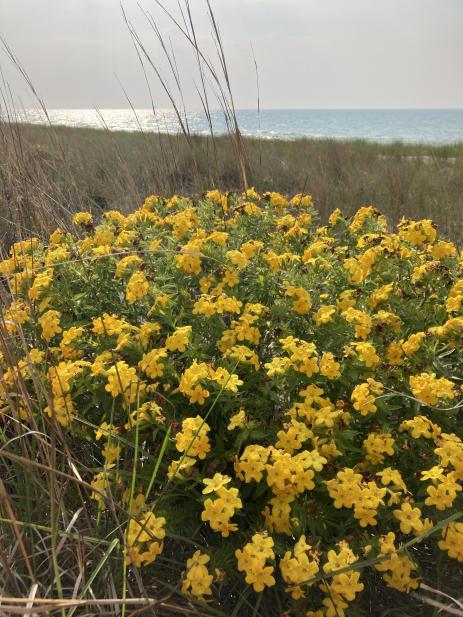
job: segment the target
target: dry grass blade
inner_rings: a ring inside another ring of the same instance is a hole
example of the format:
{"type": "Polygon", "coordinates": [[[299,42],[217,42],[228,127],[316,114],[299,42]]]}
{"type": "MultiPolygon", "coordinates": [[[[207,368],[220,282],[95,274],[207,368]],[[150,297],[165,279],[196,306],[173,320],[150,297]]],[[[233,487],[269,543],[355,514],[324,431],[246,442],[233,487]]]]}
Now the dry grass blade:
{"type": "Polygon", "coordinates": [[[458,609],[423,595],[412,591],[411,595],[422,603],[426,604],[440,610],[439,613],[455,615],[459,617],[463,617],[463,610],[458,609]]]}
{"type": "Polygon", "coordinates": [[[210,20],[212,24],[221,65],[226,84],[230,104],[231,112],[230,116],[233,123],[233,135],[237,157],[240,165],[244,188],[246,191],[249,187],[246,169],[246,155],[237,117],[233,94],[222,39],[218,25],[211,5],[210,0],[206,0],[208,8],[210,20]]]}
{"type": "Polygon", "coordinates": [[[26,607],[28,609],[32,607],[35,598],[39,587],[38,583],[34,583],[31,587],[29,594],[30,603],[29,601],[26,607]]]}
{"type": "Polygon", "coordinates": [[[21,532],[16,522],[16,518],[8,497],[8,495],[3,482],[0,477],[0,504],[3,504],[8,515],[10,519],[14,532],[16,538],[21,551],[27,570],[32,581],[35,582],[35,578],[26,549],[23,542],[21,532]]]}
{"type": "MultiPolygon", "coordinates": [[[[186,112],[183,117],[181,111],[167,81],[163,76],[160,70],[153,60],[132,24],[129,20],[122,5],[121,4],[124,21],[127,27],[133,42],[151,67],[169,100],[175,113],[178,122],[191,154],[195,172],[196,182],[199,182],[199,169],[196,154],[187,122],[185,122],[186,112]]],[[[181,87],[177,77],[175,69],[160,32],[154,27],[156,33],[163,49],[168,59],[179,89],[181,93],[181,87]]]]}
{"type": "Polygon", "coordinates": [[[22,615],[45,614],[65,609],[88,607],[113,607],[120,606],[124,604],[130,606],[141,606],[141,608],[131,613],[131,615],[139,614],[144,611],[157,607],[168,610],[175,613],[193,615],[197,617],[209,617],[211,613],[204,613],[199,610],[194,610],[183,606],[179,606],[169,603],[162,599],[157,600],[153,598],[119,598],[97,599],[86,600],[62,599],[56,600],[44,598],[20,598],[0,596],[0,610],[7,614],[16,615],[22,615]]]}
{"type": "Polygon", "coordinates": [[[150,598],[128,598],[124,599],[120,598],[96,599],[85,600],[81,599],[60,599],[56,600],[45,598],[26,598],[0,597],[0,607],[4,612],[18,615],[23,614],[27,615],[48,613],[64,609],[93,606],[111,606],[120,605],[124,603],[130,606],[138,606],[142,605],[147,608],[151,608],[163,602],[150,598]]]}
{"type": "Polygon", "coordinates": [[[463,602],[456,599],[451,596],[424,583],[420,583],[420,589],[427,591],[431,593],[445,597],[453,602],[462,610],[463,610],[463,602]]]}
{"type": "Polygon", "coordinates": [[[247,175],[247,159],[236,112],[223,44],[215,16],[209,1],[207,1],[208,12],[213,31],[214,43],[225,84],[223,84],[218,72],[207,57],[205,53],[198,45],[188,0],[185,0],[186,11],[189,16],[191,33],[182,25],[160,0],[155,0],[157,4],[178,30],[186,39],[192,47],[197,57],[208,70],[217,88],[217,98],[222,108],[240,171],[243,189],[247,190],[249,185],[247,175]]]}

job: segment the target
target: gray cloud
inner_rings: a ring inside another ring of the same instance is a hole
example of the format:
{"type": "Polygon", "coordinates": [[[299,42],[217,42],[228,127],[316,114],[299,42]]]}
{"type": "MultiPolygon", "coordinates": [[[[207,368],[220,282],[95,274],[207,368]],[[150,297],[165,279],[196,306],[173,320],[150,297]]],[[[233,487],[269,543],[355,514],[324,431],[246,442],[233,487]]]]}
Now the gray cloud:
{"type": "MultiPolygon", "coordinates": [[[[459,0],[216,0],[213,4],[224,40],[237,107],[256,106],[256,83],[251,48],[252,42],[259,68],[262,107],[463,107],[463,81],[460,76],[463,55],[463,2],[459,0]]],[[[17,54],[49,107],[126,107],[126,102],[115,75],[121,80],[136,107],[148,107],[149,101],[141,70],[127,30],[124,25],[118,0],[0,0],[0,32],[17,54]]],[[[172,39],[181,73],[187,106],[200,107],[195,88],[197,75],[191,50],[152,0],[142,0],[142,5],[155,16],[163,33],[172,39]]],[[[124,4],[131,20],[156,61],[166,69],[158,45],[135,0],[125,0],[124,4]]],[[[214,54],[204,0],[192,0],[199,40],[210,55],[214,54]]],[[[0,64],[14,90],[27,106],[28,92],[5,58],[0,55],[0,64]]],[[[153,75],[151,81],[156,104],[161,107],[170,105],[153,75]]],[[[165,0],[167,6],[176,12],[177,0],[165,0]]]]}

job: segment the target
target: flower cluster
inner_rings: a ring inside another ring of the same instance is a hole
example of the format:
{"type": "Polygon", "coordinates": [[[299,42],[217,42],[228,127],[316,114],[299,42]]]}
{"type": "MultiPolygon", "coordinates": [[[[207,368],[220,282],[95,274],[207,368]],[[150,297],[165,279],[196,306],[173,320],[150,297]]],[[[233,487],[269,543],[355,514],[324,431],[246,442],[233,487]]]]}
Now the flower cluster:
{"type": "Polygon", "coordinates": [[[202,554],[199,550],[194,553],[192,557],[187,560],[186,565],[186,570],[182,584],[182,591],[187,594],[191,595],[197,599],[204,600],[206,596],[212,595],[211,585],[213,581],[213,577],[208,570],[207,565],[211,558],[206,554],[202,554]]]}
{"type": "Polygon", "coordinates": [[[267,561],[274,561],[275,555],[273,550],[274,542],[272,538],[263,533],[257,533],[253,535],[251,542],[244,545],[243,549],[237,549],[235,553],[237,561],[237,567],[240,572],[244,572],[246,583],[253,586],[255,592],[261,592],[267,587],[275,586],[274,569],[273,565],[267,565],[267,561]]]}
{"type": "Polygon", "coordinates": [[[338,209],[320,226],[310,196],[298,194],[291,200],[277,193],[223,194],[214,189],[199,199],[150,196],[134,213],[105,212],[99,221],[89,212],[73,217],[80,234],[56,230],[46,244],[35,238],[16,243],[0,265],[0,274],[12,297],[2,311],[2,333],[11,362],[0,354],[0,415],[36,434],[57,428],[75,454],[76,469],[89,489],[89,507],[102,527],[118,505],[118,524],[125,524],[125,565],[169,594],[175,590],[190,601],[215,603],[231,613],[232,601],[261,602],[270,616],[276,600],[282,614],[324,617],[340,616],[360,602],[365,583],[364,567],[373,568],[384,585],[405,593],[420,585],[420,541],[427,537],[426,550],[463,563],[463,524],[457,520],[463,504],[463,431],[462,427],[463,333],[463,257],[452,243],[440,240],[432,222],[403,220],[393,232],[376,208],[364,206],[349,220],[338,209]],[[409,541],[418,547],[413,558],[407,551],[409,541]]]}
{"type": "Polygon", "coordinates": [[[133,563],[139,567],[143,564],[148,564],[153,562],[158,555],[162,553],[163,547],[162,541],[165,536],[165,532],[164,527],[167,520],[163,517],[156,517],[152,511],[146,511],[139,520],[131,519],[128,525],[127,536],[126,563],[133,563]]]}
{"type": "Polygon", "coordinates": [[[201,519],[209,522],[211,529],[220,532],[223,537],[228,537],[231,532],[237,531],[238,527],[235,523],[230,523],[230,520],[238,509],[242,509],[242,502],[240,498],[238,489],[234,488],[227,488],[226,486],[232,479],[219,473],[216,473],[212,479],[204,479],[203,481],[206,487],[202,492],[206,494],[214,493],[215,499],[207,498],[204,503],[204,511],[202,512],[201,519]]]}

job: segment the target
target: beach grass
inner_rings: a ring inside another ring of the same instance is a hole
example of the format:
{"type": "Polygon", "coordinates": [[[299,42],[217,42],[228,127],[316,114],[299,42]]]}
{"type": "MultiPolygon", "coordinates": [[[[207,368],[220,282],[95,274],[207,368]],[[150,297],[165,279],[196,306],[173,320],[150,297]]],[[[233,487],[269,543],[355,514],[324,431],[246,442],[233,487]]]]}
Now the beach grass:
{"type": "MultiPolygon", "coordinates": [[[[3,123],[0,127],[0,212],[2,243],[6,246],[26,233],[46,234],[68,223],[73,212],[88,209],[94,212],[115,209],[129,212],[139,205],[147,194],[200,194],[211,187],[231,191],[243,191],[242,175],[230,136],[192,136],[188,148],[183,135],[113,131],[99,129],[52,127],[3,123]]],[[[294,140],[242,138],[248,183],[259,191],[277,191],[287,194],[297,190],[310,192],[323,220],[338,206],[349,216],[361,205],[374,204],[395,223],[403,217],[415,219],[430,218],[437,224],[441,233],[456,241],[461,241],[463,234],[460,221],[463,193],[463,144],[437,145],[395,143],[379,144],[363,140],[341,141],[330,139],[298,139],[294,140]]]]}

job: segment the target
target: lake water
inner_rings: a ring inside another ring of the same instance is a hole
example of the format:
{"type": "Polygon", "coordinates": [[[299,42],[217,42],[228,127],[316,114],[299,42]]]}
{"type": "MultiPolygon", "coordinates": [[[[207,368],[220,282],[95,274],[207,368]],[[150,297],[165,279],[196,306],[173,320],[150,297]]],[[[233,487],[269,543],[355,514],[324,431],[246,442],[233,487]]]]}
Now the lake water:
{"type": "MultiPolygon", "coordinates": [[[[463,109],[449,110],[305,110],[274,109],[268,110],[240,110],[236,113],[243,135],[270,138],[293,139],[303,137],[346,139],[358,138],[382,142],[399,140],[412,143],[447,143],[463,142],[463,109]]],[[[50,120],[55,124],[76,127],[101,127],[105,125],[111,130],[136,131],[141,128],[145,131],[178,132],[179,123],[173,110],[157,110],[155,115],[152,110],[136,110],[136,116],[131,109],[104,109],[97,112],[92,109],[49,109],[50,120]]],[[[187,113],[187,122],[192,133],[205,134],[210,132],[204,112],[192,111],[187,113]]],[[[211,113],[214,130],[217,134],[226,132],[226,124],[222,111],[216,111],[211,113]]],[[[44,117],[41,112],[30,110],[22,112],[22,120],[34,123],[44,123],[44,117]]]]}

